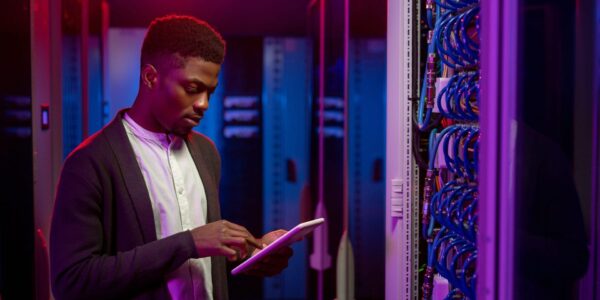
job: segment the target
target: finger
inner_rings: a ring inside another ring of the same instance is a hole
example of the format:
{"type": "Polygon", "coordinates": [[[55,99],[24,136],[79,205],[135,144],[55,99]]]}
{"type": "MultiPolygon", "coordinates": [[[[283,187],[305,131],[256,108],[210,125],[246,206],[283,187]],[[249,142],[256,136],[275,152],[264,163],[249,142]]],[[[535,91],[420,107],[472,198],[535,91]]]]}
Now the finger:
{"type": "Polygon", "coordinates": [[[242,231],[235,229],[229,228],[231,229],[226,229],[225,232],[226,234],[232,237],[240,237],[245,239],[247,243],[257,248],[261,249],[263,248],[256,238],[246,231],[242,231]]]}
{"type": "Polygon", "coordinates": [[[235,250],[235,254],[233,255],[228,255],[226,256],[228,261],[232,262],[236,261],[240,259],[240,256],[239,251],[235,250]]]}
{"type": "Polygon", "coordinates": [[[287,231],[282,229],[277,229],[279,230],[274,231],[274,233],[278,238],[282,236],[286,233],[287,233],[287,231]]]}
{"type": "Polygon", "coordinates": [[[274,253],[266,257],[259,262],[256,266],[261,269],[268,271],[272,270],[278,273],[279,272],[288,266],[289,260],[293,253],[292,249],[288,247],[281,249],[274,253]]]}
{"type": "Polygon", "coordinates": [[[262,241],[268,244],[270,244],[277,239],[284,235],[287,231],[280,229],[268,233],[266,234],[262,237],[262,241]]]}
{"type": "Polygon", "coordinates": [[[262,277],[267,276],[271,273],[273,273],[269,271],[271,267],[267,264],[262,263],[264,262],[260,262],[256,264],[251,268],[244,273],[247,275],[256,276],[260,276],[262,277]]]}
{"type": "Polygon", "coordinates": [[[246,248],[247,244],[246,239],[241,237],[226,237],[221,239],[221,243],[229,247],[244,248],[246,248]]]}
{"type": "Polygon", "coordinates": [[[236,257],[241,258],[246,258],[248,256],[248,252],[244,250],[246,249],[233,245],[228,246],[236,251],[236,257]]]}
{"type": "Polygon", "coordinates": [[[233,249],[225,245],[219,247],[219,255],[227,257],[228,260],[233,261],[237,258],[237,252],[233,249]]]}
{"type": "Polygon", "coordinates": [[[264,247],[252,236],[250,234],[249,236],[241,232],[232,230],[229,230],[227,234],[231,238],[239,239],[243,240],[244,244],[248,244],[256,248],[261,249],[264,247]]]}
{"type": "Polygon", "coordinates": [[[263,249],[263,246],[257,241],[252,237],[253,238],[246,238],[246,240],[248,243],[254,247],[259,249],[263,249]]]}
{"type": "Polygon", "coordinates": [[[246,234],[251,235],[249,231],[244,227],[240,225],[228,221],[224,221],[224,225],[229,228],[232,229],[239,231],[245,232],[246,234]]]}
{"type": "Polygon", "coordinates": [[[226,244],[230,247],[238,249],[243,254],[242,257],[243,259],[258,250],[255,249],[262,249],[265,245],[261,246],[261,245],[255,242],[254,243],[250,243],[248,239],[239,237],[230,237],[222,240],[222,243],[226,244]],[[252,247],[248,246],[250,245],[254,246],[252,247]]]}
{"type": "Polygon", "coordinates": [[[280,249],[270,254],[268,257],[280,259],[284,259],[286,260],[293,256],[293,249],[289,247],[285,247],[280,249]]]}
{"type": "Polygon", "coordinates": [[[293,256],[293,252],[294,252],[292,248],[290,247],[284,247],[274,253],[276,254],[286,258],[291,258],[289,257],[293,256]]]}
{"type": "Polygon", "coordinates": [[[287,264],[288,259],[286,257],[278,256],[269,256],[262,259],[260,265],[262,266],[269,267],[282,265],[287,264]]]}
{"type": "Polygon", "coordinates": [[[246,239],[238,237],[230,237],[222,240],[221,242],[227,246],[239,252],[244,259],[249,253],[249,248],[248,250],[246,239]]]}

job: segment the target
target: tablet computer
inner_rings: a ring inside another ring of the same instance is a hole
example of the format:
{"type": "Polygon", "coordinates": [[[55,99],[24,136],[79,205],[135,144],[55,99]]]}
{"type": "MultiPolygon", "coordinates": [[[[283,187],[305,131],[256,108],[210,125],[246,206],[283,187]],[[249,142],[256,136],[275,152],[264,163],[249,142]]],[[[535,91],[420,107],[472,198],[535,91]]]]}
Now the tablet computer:
{"type": "Polygon", "coordinates": [[[232,270],[231,273],[235,275],[245,272],[251,267],[263,258],[283,247],[287,246],[302,239],[306,235],[310,233],[324,222],[324,218],[320,218],[301,223],[297,225],[292,229],[262,249],[232,270]]]}

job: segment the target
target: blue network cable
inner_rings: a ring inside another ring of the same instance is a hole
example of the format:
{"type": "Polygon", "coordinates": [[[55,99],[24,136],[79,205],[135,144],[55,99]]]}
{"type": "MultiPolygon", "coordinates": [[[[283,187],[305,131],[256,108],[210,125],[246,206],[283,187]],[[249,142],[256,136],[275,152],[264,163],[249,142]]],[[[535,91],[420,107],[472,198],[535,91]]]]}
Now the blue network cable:
{"type": "Polygon", "coordinates": [[[427,58],[417,110],[417,126],[420,131],[429,131],[428,162],[423,193],[422,235],[427,242],[427,262],[422,289],[424,299],[430,299],[433,288],[433,275],[437,273],[447,279],[452,289],[445,299],[463,298],[476,299],[475,291],[477,278],[475,270],[477,255],[476,241],[477,235],[478,171],[479,137],[480,133],[479,127],[475,124],[479,119],[479,19],[480,9],[478,0],[426,0],[426,22],[430,30],[428,36],[427,58]],[[433,109],[435,105],[438,109],[442,126],[430,124],[434,114],[433,109]],[[448,78],[445,85],[436,91],[436,80],[440,75],[448,78]],[[443,159],[443,164],[436,163],[436,159],[443,159]],[[438,169],[438,165],[442,166],[446,171],[438,169]]]}

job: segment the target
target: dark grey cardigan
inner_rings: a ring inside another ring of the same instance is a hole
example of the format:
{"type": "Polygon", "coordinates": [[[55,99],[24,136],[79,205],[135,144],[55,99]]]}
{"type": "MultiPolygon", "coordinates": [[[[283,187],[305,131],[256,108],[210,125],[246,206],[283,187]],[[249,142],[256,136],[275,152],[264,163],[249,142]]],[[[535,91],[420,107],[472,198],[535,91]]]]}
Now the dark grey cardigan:
{"type": "MultiPolygon", "coordinates": [[[[50,252],[52,290],[56,299],[170,299],[164,276],[178,267],[188,259],[199,257],[189,230],[160,240],[156,238],[152,209],[147,187],[122,123],[122,117],[125,111],[121,111],[114,120],[99,132],[87,139],[70,154],[64,163],[57,190],[51,229],[50,252]]],[[[188,147],[204,185],[207,199],[207,223],[221,219],[218,198],[218,186],[220,178],[220,157],[211,141],[198,133],[191,133],[186,140],[188,147]]],[[[221,257],[212,257],[213,299],[228,299],[225,259],[221,257]]]]}

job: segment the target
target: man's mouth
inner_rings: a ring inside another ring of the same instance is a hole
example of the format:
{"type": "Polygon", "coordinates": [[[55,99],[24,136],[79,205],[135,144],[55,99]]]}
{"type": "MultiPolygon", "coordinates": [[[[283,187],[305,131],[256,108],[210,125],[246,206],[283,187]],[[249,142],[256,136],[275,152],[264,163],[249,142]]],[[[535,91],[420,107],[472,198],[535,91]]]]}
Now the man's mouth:
{"type": "Polygon", "coordinates": [[[188,119],[192,121],[197,124],[202,120],[202,117],[200,116],[189,116],[185,118],[188,119]]]}
{"type": "Polygon", "coordinates": [[[199,122],[189,118],[186,118],[187,121],[189,125],[191,125],[193,127],[197,126],[199,123],[199,122]]]}

